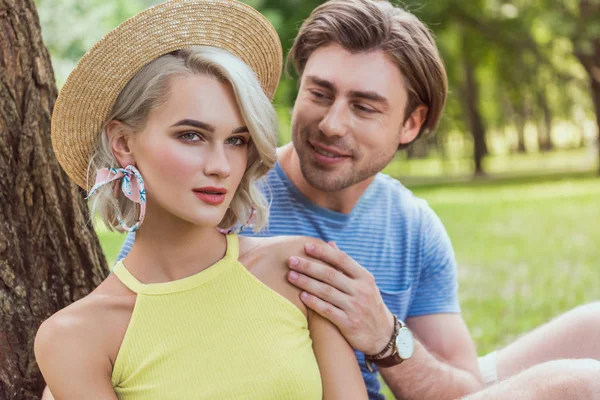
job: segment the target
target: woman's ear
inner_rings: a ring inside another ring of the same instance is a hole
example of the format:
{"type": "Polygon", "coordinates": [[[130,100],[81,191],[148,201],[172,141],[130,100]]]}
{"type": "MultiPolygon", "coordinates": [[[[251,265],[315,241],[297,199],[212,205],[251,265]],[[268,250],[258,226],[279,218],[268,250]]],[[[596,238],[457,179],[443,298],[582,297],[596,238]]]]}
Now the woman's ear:
{"type": "Polygon", "coordinates": [[[130,165],[135,165],[135,159],[131,147],[133,136],[130,131],[122,122],[115,120],[111,120],[106,126],[105,131],[113,154],[122,168],[124,168],[130,165]]]}

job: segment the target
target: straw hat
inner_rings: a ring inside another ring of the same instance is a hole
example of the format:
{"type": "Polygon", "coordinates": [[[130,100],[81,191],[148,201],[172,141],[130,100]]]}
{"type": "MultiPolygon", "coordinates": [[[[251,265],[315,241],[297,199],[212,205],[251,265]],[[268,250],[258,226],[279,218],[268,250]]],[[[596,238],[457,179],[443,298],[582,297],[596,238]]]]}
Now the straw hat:
{"type": "Polygon", "coordinates": [[[88,165],[103,125],[106,121],[119,94],[134,75],[143,67],[158,57],[179,49],[195,46],[212,46],[227,50],[250,66],[256,74],[266,95],[272,99],[280,77],[282,68],[282,51],[278,35],[266,18],[253,8],[235,0],[172,0],[152,7],[132,17],[113,30],[97,43],[84,55],[66,81],[57,99],[52,118],[51,133],[53,148],[59,162],[70,178],[81,187],[87,190],[86,183],[88,165]]]}

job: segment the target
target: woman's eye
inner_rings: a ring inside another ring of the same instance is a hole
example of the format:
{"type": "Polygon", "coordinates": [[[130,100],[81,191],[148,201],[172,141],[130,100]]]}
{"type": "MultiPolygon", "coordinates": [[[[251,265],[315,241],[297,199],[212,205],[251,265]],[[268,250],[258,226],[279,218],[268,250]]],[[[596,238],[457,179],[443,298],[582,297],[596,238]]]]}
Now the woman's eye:
{"type": "Polygon", "coordinates": [[[180,136],[180,138],[187,142],[196,142],[200,141],[201,138],[199,134],[195,132],[186,132],[180,136]]]}
{"type": "Polygon", "coordinates": [[[229,138],[227,142],[232,145],[237,146],[243,146],[247,144],[247,140],[241,137],[231,137],[233,138],[229,138]]]}

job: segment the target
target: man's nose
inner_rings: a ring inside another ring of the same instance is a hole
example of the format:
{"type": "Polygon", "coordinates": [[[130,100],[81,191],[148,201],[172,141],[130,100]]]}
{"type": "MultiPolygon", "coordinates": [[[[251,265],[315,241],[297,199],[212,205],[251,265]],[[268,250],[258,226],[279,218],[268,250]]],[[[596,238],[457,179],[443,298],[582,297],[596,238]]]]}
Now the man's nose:
{"type": "Polygon", "coordinates": [[[336,101],[330,107],[322,120],[319,124],[319,128],[323,133],[325,135],[330,137],[333,136],[343,137],[347,134],[349,121],[351,117],[348,109],[348,105],[343,101],[336,101]]]}

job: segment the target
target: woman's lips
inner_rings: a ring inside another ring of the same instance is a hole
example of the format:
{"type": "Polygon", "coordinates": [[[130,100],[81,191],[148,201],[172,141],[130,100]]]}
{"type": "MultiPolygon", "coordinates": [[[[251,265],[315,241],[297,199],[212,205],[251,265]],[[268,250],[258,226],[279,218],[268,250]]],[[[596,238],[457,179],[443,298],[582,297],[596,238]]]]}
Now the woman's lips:
{"type": "Polygon", "coordinates": [[[222,203],[225,199],[227,191],[225,188],[204,187],[206,188],[193,189],[193,193],[201,200],[210,205],[218,205],[222,203]]]}
{"type": "Polygon", "coordinates": [[[213,205],[220,205],[225,199],[225,194],[214,194],[202,192],[194,192],[195,195],[201,200],[208,204],[213,205]]]}

